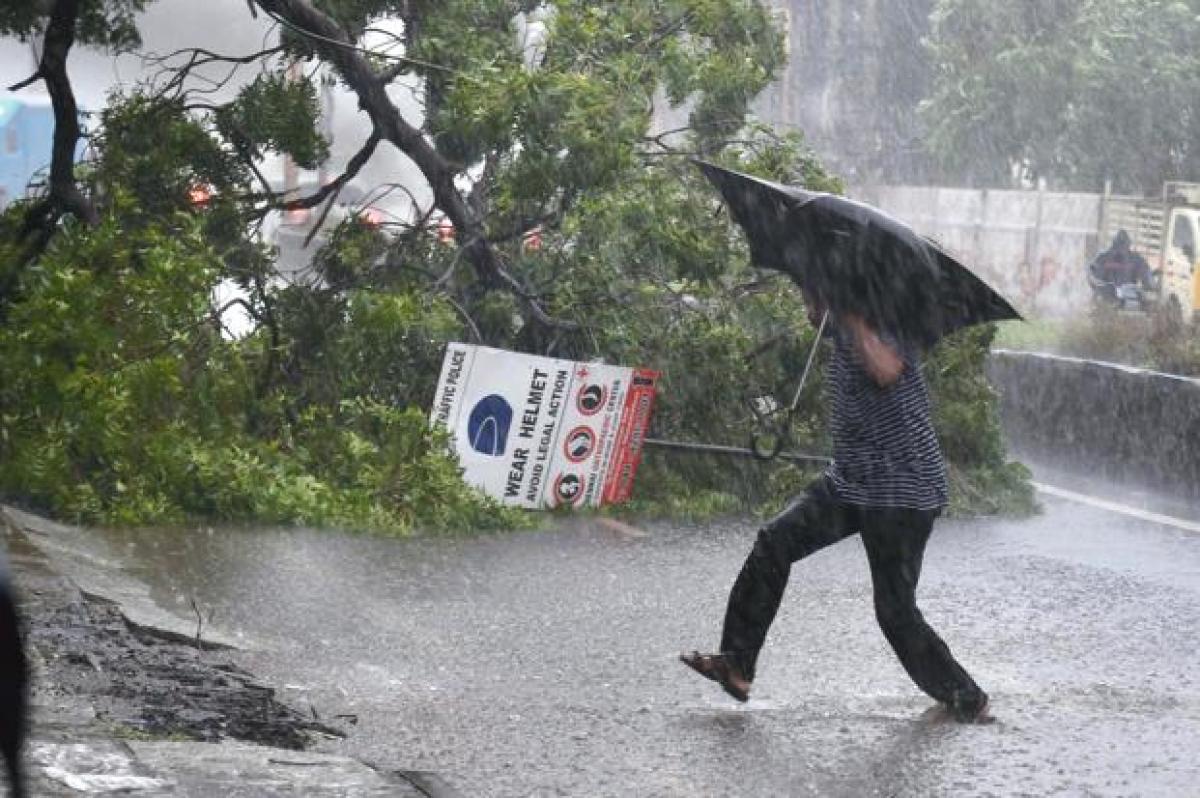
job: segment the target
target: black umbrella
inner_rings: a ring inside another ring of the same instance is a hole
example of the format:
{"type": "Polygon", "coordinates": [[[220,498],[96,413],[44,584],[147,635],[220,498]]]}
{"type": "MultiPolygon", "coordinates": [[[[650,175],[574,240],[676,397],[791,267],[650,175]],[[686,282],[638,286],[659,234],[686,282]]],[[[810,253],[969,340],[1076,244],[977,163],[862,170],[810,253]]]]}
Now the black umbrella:
{"type": "Polygon", "coordinates": [[[838,196],[787,186],[697,160],[697,164],[723,195],[734,218],[747,234],[753,259],[759,266],[785,272],[835,314],[850,312],[863,316],[872,326],[927,348],[952,331],[978,323],[1022,318],[1009,302],[936,244],[877,208],[838,196]]]}

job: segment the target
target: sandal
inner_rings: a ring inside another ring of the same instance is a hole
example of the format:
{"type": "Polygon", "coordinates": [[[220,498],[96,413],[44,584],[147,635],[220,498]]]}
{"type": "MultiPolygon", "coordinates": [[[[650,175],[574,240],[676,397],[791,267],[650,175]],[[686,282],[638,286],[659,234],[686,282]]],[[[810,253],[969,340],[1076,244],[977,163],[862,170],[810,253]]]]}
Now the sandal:
{"type": "MultiPolygon", "coordinates": [[[[733,683],[734,673],[741,677],[736,667],[730,663],[724,654],[702,654],[696,650],[689,654],[680,654],[680,661],[698,673],[706,678],[719,683],[726,693],[740,702],[746,702],[749,697],[749,686],[744,688],[733,683]]],[[[745,681],[743,677],[739,681],[745,681]]]]}

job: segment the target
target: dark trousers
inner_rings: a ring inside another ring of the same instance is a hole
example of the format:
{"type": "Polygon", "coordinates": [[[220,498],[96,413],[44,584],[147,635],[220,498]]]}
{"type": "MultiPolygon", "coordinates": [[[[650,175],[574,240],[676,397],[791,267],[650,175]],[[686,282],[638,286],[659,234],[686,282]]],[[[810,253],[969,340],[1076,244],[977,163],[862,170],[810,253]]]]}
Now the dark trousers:
{"type": "Polygon", "coordinates": [[[803,494],[761,530],[730,594],[720,650],[738,664],[747,679],[754,679],[757,658],[782,599],[792,563],[856,533],[861,534],[867,555],[873,584],[876,617],[885,636],[914,683],[932,698],[967,714],[980,707],[987,698],[917,609],[915,596],[925,547],[938,511],[864,507],[840,503],[834,496],[824,477],[811,484],[803,494]]]}

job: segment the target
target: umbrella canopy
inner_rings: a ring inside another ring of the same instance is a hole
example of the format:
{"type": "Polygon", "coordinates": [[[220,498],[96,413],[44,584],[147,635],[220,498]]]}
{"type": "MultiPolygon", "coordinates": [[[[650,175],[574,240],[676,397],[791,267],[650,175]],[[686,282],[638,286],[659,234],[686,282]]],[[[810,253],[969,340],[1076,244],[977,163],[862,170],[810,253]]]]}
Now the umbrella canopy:
{"type": "Polygon", "coordinates": [[[873,326],[926,348],[957,329],[979,323],[1021,318],[1012,305],[950,254],[903,223],[872,206],[830,194],[813,192],[758,178],[701,161],[695,162],[721,192],[734,218],[748,235],[752,257],[758,265],[787,273],[809,293],[825,303],[833,313],[857,313],[873,326]]]}

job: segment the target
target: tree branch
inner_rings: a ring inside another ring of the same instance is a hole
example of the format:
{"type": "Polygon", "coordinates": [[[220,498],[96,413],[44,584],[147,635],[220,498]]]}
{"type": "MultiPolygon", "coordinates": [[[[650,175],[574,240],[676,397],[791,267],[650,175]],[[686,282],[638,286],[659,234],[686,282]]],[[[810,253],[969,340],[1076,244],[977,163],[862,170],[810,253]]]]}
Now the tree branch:
{"type": "Polygon", "coordinates": [[[100,222],[95,206],[81,193],[74,176],[75,151],[81,136],[78,107],[66,69],[67,57],[75,39],[75,30],[79,12],[80,0],[55,0],[46,30],[41,60],[37,71],[44,80],[52,101],[55,119],[52,155],[47,197],[27,210],[24,225],[26,235],[36,229],[51,229],[62,213],[70,213],[93,227],[100,222]]]}
{"type": "Polygon", "coordinates": [[[339,192],[335,192],[330,194],[315,222],[311,226],[304,238],[302,244],[302,248],[307,248],[323,226],[331,210],[339,192]]]}
{"type": "Polygon", "coordinates": [[[157,75],[170,73],[171,77],[158,93],[162,96],[183,94],[185,83],[194,70],[214,63],[228,65],[232,68],[223,79],[216,80],[205,76],[200,76],[210,87],[207,92],[218,90],[229,82],[242,66],[258,61],[266,57],[283,52],[283,46],[273,46],[242,56],[228,56],[202,48],[183,48],[164,55],[146,55],[142,57],[143,64],[161,68],[157,75]],[[170,66],[168,62],[176,58],[187,54],[187,61],[179,66],[170,66]]]}
{"type": "Polygon", "coordinates": [[[297,28],[315,34],[310,43],[323,59],[332,64],[359,98],[360,106],[372,120],[375,130],[411,158],[429,182],[439,208],[450,217],[456,228],[471,238],[476,238],[482,227],[454,186],[455,173],[450,163],[437,152],[420,130],[405,120],[386,94],[385,87],[379,83],[377,74],[363,55],[346,47],[355,45],[333,20],[304,0],[255,0],[269,14],[281,16],[297,28]]]}
{"type": "Polygon", "coordinates": [[[38,80],[42,78],[42,73],[40,68],[27,78],[8,87],[8,90],[12,92],[16,92],[31,85],[38,80]]]}
{"type": "Polygon", "coordinates": [[[377,130],[373,130],[364,145],[347,163],[345,170],[336,178],[316,191],[312,195],[283,202],[279,207],[284,210],[299,210],[312,208],[319,204],[331,195],[340,192],[343,187],[358,174],[373,154],[381,140],[381,136],[377,130]]]}
{"type": "Polygon", "coordinates": [[[395,62],[390,66],[378,73],[377,79],[380,83],[385,85],[389,84],[397,78],[412,70],[412,64],[405,62],[395,62]]]}
{"type": "Polygon", "coordinates": [[[380,202],[395,192],[400,192],[406,195],[414,212],[421,214],[419,219],[410,226],[420,229],[424,227],[432,216],[435,208],[432,206],[424,210],[411,189],[399,183],[385,183],[378,186],[374,189],[374,193],[369,195],[364,201],[364,205],[372,205],[380,202]]]}
{"type": "Polygon", "coordinates": [[[483,336],[478,326],[462,304],[446,292],[442,297],[459,313],[470,330],[474,343],[483,343],[483,336]]]}
{"type": "MultiPolygon", "coordinates": [[[[248,165],[264,188],[264,194],[252,194],[245,198],[255,201],[263,201],[267,203],[252,212],[261,219],[272,210],[301,210],[310,209],[328,200],[332,202],[340,192],[342,188],[358,174],[374,152],[382,138],[374,130],[361,149],[347,162],[346,169],[335,179],[320,187],[312,195],[291,199],[284,199],[285,195],[274,191],[248,153],[242,152],[241,158],[248,165]]],[[[320,221],[312,230],[319,229],[320,221]]],[[[322,222],[329,207],[322,215],[322,222]]],[[[311,240],[306,238],[305,245],[311,240]]]]}
{"type": "Polygon", "coordinates": [[[257,324],[259,321],[258,312],[243,298],[234,298],[220,307],[212,310],[210,313],[210,318],[216,325],[221,330],[228,334],[232,337],[232,332],[225,324],[222,317],[229,310],[237,306],[241,306],[249,317],[254,319],[257,324]]]}
{"type": "Polygon", "coordinates": [[[510,290],[525,300],[534,318],[548,326],[573,328],[577,325],[552,319],[514,278],[505,271],[496,250],[484,235],[483,220],[458,191],[454,182],[458,170],[436,149],[420,130],[404,118],[387,94],[386,87],[369,61],[337,23],[306,0],[254,0],[267,14],[281,18],[296,32],[308,36],[310,46],[326,61],[334,66],[346,83],[358,95],[360,108],[371,118],[375,130],[409,157],[423,174],[433,193],[435,205],[448,217],[459,234],[465,256],[485,286],[510,290]]]}

